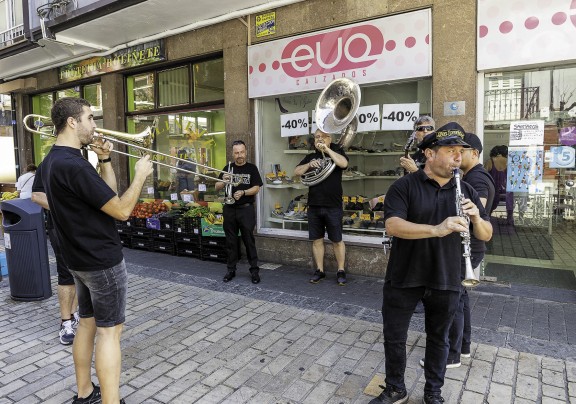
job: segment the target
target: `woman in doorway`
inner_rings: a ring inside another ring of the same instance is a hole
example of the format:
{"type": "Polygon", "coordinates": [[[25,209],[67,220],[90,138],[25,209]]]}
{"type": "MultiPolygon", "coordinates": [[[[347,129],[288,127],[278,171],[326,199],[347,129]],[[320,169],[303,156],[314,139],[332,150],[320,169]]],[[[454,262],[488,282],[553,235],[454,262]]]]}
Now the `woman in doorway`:
{"type": "Polygon", "coordinates": [[[490,152],[490,158],[484,165],[485,169],[490,173],[495,183],[495,196],[493,206],[494,209],[500,202],[505,202],[507,215],[507,224],[513,225],[514,223],[513,215],[514,203],[514,197],[512,192],[506,192],[507,171],[508,149],[507,145],[501,145],[499,146],[494,146],[490,152]]]}

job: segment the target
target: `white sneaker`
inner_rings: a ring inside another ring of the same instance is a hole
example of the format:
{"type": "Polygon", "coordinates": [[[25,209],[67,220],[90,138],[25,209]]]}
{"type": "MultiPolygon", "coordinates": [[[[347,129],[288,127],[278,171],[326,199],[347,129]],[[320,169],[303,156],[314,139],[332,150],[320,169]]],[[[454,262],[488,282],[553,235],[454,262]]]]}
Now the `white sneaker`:
{"type": "Polygon", "coordinates": [[[60,332],[59,333],[60,343],[63,345],[70,345],[74,342],[75,332],[72,326],[72,322],[71,320],[67,320],[61,324],[60,332]]]}
{"type": "MultiPolygon", "coordinates": [[[[448,369],[457,368],[461,366],[461,363],[459,362],[455,363],[449,363],[446,365],[446,369],[448,369]]],[[[424,367],[424,359],[420,359],[419,363],[421,367],[424,367]]]]}
{"type": "Polygon", "coordinates": [[[77,311],[73,313],[73,316],[71,320],[72,322],[72,327],[75,331],[77,329],[79,324],[80,318],[78,313],[77,311]]]}

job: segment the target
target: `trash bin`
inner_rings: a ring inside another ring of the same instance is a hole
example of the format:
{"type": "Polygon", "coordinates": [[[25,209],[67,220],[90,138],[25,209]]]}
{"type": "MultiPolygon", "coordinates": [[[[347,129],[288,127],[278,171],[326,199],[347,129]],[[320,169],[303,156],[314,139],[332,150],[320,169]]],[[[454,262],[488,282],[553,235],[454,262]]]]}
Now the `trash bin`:
{"type": "Polygon", "coordinates": [[[28,199],[14,199],[1,202],[0,209],[3,213],[4,241],[11,297],[15,300],[26,301],[31,301],[47,299],[52,295],[44,217],[42,207],[28,199]]]}

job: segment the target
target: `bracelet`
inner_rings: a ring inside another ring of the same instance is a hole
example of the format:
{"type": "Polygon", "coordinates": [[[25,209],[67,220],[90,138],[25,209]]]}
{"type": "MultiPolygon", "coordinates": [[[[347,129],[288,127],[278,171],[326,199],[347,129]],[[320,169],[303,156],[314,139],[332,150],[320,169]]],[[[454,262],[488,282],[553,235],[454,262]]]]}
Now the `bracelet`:
{"type": "Polygon", "coordinates": [[[99,164],[100,163],[105,163],[110,162],[113,160],[109,157],[105,159],[98,159],[99,164]]]}

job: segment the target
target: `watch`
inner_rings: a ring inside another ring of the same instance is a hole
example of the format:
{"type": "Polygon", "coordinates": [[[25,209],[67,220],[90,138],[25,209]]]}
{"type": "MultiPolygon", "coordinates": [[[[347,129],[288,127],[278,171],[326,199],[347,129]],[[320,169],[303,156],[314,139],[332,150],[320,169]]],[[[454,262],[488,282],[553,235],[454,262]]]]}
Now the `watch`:
{"type": "Polygon", "coordinates": [[[105,163],[110,162],[113,160],[109,157],[105,159],[98,159],[99,164],[100,163],[105,163]]]}

